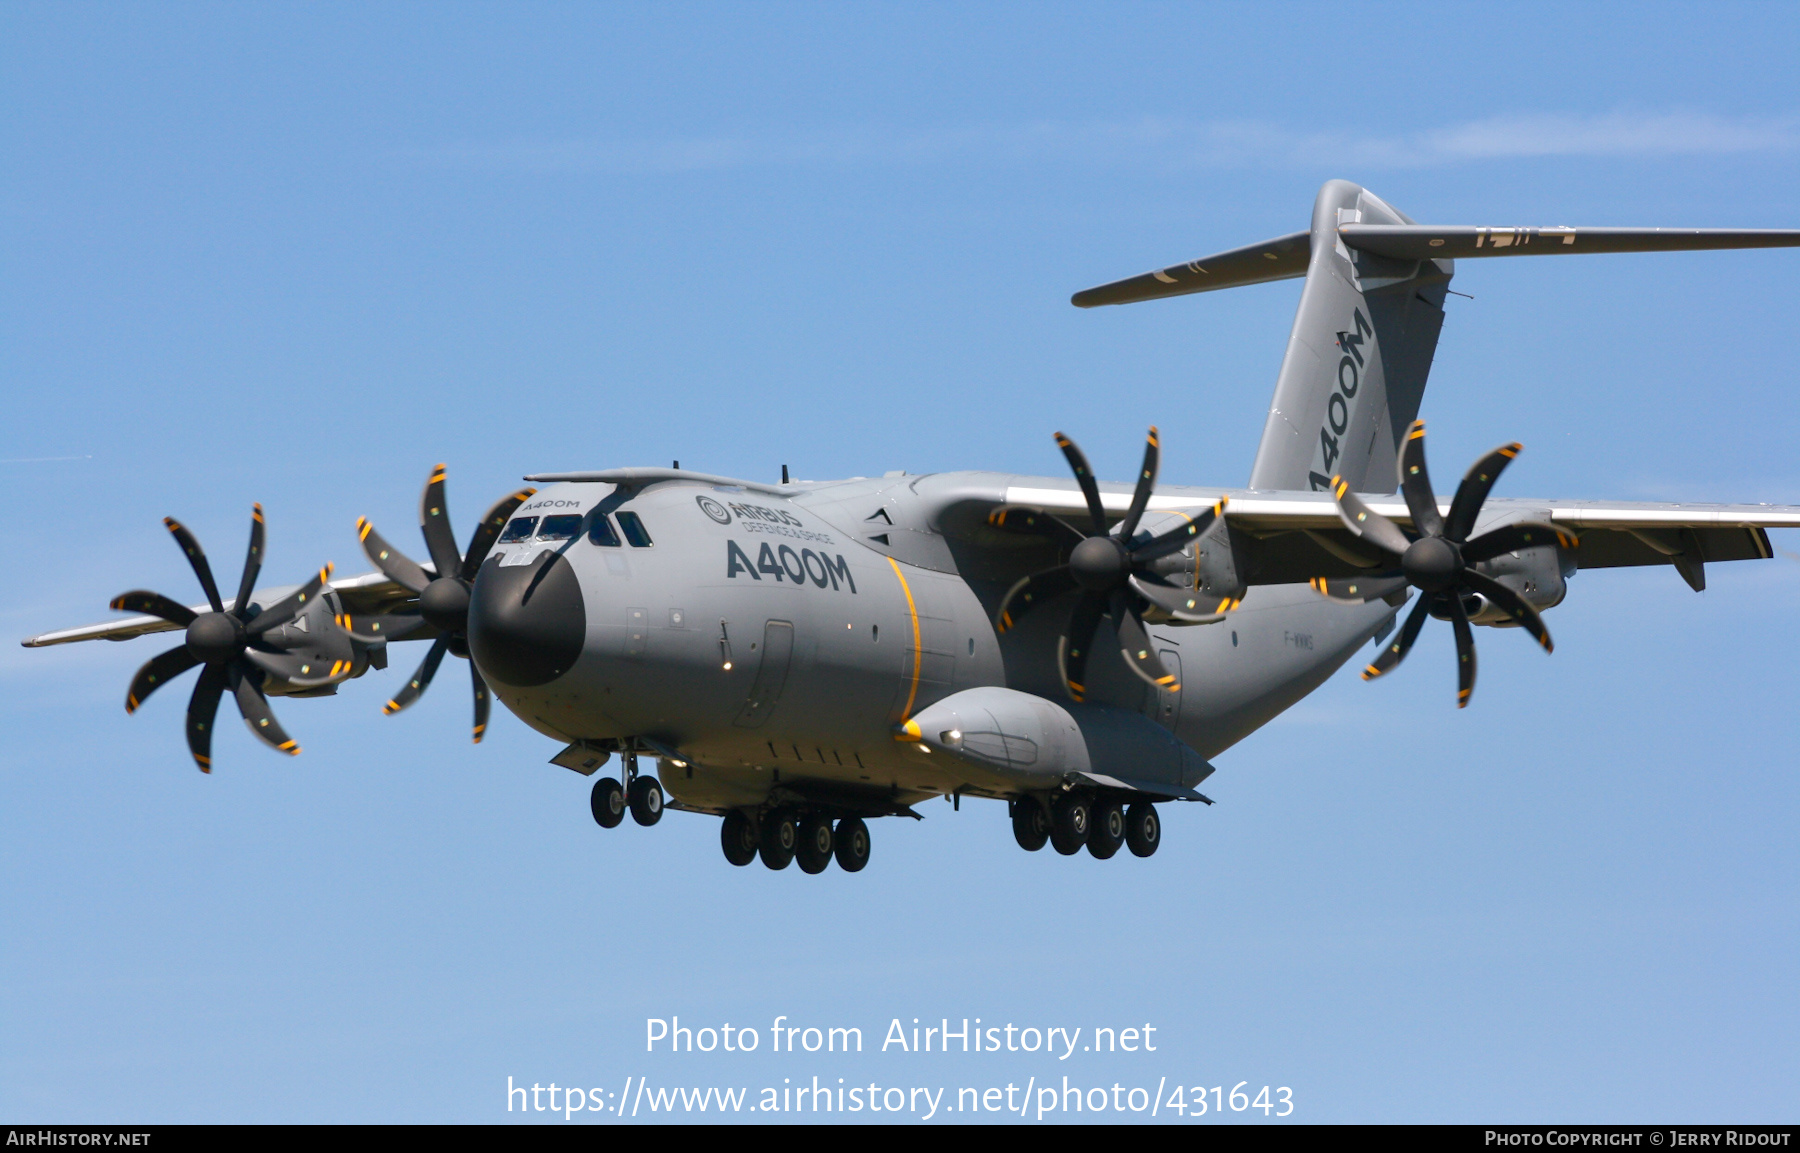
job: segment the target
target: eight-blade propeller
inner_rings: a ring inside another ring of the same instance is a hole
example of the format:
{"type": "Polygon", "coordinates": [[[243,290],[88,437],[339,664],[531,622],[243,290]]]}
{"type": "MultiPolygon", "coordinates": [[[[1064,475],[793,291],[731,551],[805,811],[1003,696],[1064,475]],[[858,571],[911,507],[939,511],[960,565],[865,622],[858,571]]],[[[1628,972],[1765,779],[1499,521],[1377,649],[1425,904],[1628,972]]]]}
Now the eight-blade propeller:
{"type": "MultiPolygon", "coordinates": [[[[1150,427],[1144,459],[1129,508],[1114,533],[1108,533],[1106,514],[1090,467],[1078,447],[1059,431],[1055,437],[1075,474],[1090,515],[1091,529],[1073,549],[1067,563],[1022,579],[1007,592],[996,615],[996,628],[1004,633],[1034,604],[1076,589],[1081,590],[1059,650],[1064,682],[1073,699],[1082,701],[1089,649],[1102,615],[1112,618],[1126,665],[1149,683],[1172,692],[1180,687],[1158,658],[1139,614],[1151,604],[1172,618],[1192,623],[1215,620],[1239,602],[1229,598],[1211,607],[1202,607],[1197,589],[1169,584],[1155,569],[1155,562],[1178,551],[1207,530],[1224,509],[1225,498],[1195,517],[1181,514],[1187,522],[1157,536],[1133,540],[1155,485],[1159,462],[1159,443],[1156,427],[1150,427]]],[[[1005,514],[1002,509],[989,518],[998,524],[1005,514]]]]}
{"type": "MultiPolygon", "coordinates": [[[[357,529],[365,554],[386,576],[419,596],[419,612],[352,618],[347,615],[339,619],[343,627],[356,639],[402,639],[429,626],[440,633],[408,684],[383,707],[388,715],[406,708],[422,694],[432,680],[446,652],[468,658],[466,630],[472,582],[514,510],[537,491],[533,488],[521,489],[490,507],[473,536],[466,554],[459,553],[447,513],[444,463],[433,469],[421,498],[420,525],[436,574],[430,574],[382,538],[366,518],[358,518],[357,529]]],[[[472,660],[470,666],[474,703],[473,741],[479,744],[488,723],[490,692],[472,660]]]]}
{"type": "Polygon", "coordinates": [[[112,600],[112,609],[151,614],[186,629],[185,643],[158,655],[140,668],[127,691],[126,710],[131,714],[159,687],[196,665],[204,665],[187,709],[187,739],[192,755],[201,771],[210,773],[212,729],[221,697],[228,688],[252,733],[271,747],[295,756],[301,750],[276,721],[263,690],[267,679],[274,678],[298,688],[323,687],[350,674],[356,657],[348,637],[335,629],[286,629],[314,601],[333,570],[328,563],[306,584],[264,611],[252,614],[250,600],[260,568],[264,541],[264,520],[261,505],[255,505],[247,558],[232,609],[225,609],[204,552],[188,530],[170,517],[163,521],[186,555],[204,591],[212,611],[198,613],[158,593],[135,589],[112,600]]]}
{"type": "Polygon", "coordinates": [[[1331,599],[1362,604],[1414,586],[1422,594],[1392,643],[1362,674],[1365,680],[1376,678],[1399,664],[1416,640],[1426,618],[1435,611],[1448,616],[1454,628],[1458,662],[1458,706],[1466,707],[1475,684],[1476,658],[1470,622],[1462,597],[1478,593],[1527,630],[1550,653],[1554,643],[1535,608],[1511,588],[1477,571],[1473,566],[1515,550],[1555,544],[1569,550],[1578,546],[1575,536],[1551,524],[1526,521],[1506,525],[1469,540],[1481,507],[1503,469],[1523,448],[1517,442],[1501,446],[1478,461],[1465,476],[1456,493],[1447,520],[1440,515],[1424,461],[1424,421],[1414,421],[1398,455],[1399,484],[1412,517],[1414,532],[1410,536],[1392,521],[1368,508],[1339,476],[1331,482],[1339,513],[1349,531],[1396,562],[1390,567],[1352,578],[1314,578],[1312,588],[1331,599]]]}

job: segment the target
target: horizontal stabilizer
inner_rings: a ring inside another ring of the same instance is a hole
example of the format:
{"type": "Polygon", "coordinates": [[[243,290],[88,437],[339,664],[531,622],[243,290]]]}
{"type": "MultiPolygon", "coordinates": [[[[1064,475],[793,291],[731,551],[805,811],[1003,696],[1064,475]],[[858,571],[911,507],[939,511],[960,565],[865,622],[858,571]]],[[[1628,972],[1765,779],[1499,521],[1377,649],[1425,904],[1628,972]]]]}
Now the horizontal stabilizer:
{"type": "Polygon", "coordinates": [[[1345,223],[1337,229],[1346,246],[1387,258],[1410,260],[1546,254],[1662,252],[1754,248],[1800,247],[1800,230],[1689,229],[1600,227],[1511,228],[1345,223]]]}
{"type": "Polygon", "coordinates": [[[1078,292],[1071,299],[1073,304],[1083,308],[1136,302],[1305,276],[1311,251],[1310,233],[1303,231],[1078,292]]]}

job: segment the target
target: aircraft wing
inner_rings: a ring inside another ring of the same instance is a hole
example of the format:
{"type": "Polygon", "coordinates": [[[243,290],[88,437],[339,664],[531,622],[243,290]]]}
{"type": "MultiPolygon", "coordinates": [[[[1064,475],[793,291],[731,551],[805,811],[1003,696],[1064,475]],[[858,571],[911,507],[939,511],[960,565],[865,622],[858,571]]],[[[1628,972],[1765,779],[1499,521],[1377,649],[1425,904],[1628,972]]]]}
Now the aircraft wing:
{"type": "MultiPolygon", "coordinates": [[[[1575,559],[1579,569],[1671,564],[1688,576],[1688,566],[1698,562],[1769,558],[1773,555],[1766,528],[1800,528],[1800,505],[1593,501],[1492,497],[1484,504],[1476,532],[1517,520],[1545,520],[1572,530],[1581,540],[1575,559]]],[[[1360,571],[1357,542],[1343,526],[1330,493],[1168,488],[1158,490],[1149,503],[1149,511],[1190,512],[1226,499],[1224,515],[1232,529],[1246,537],[1257,562],[1250,584],[1300,583],[1318,576],[1351,576],[1360,571]]],[[[1004,506],[1042,510],[1080,524],[1087,518],[1082,496],[1074,486],[1008,485],[1004,506]]],[[[1372,510],[1409,529],[1412,518],[1403,498],[1396,494],[1362,497],[1372,510]]],[[[1120,486],[1104,486],[1100,496],[1107,513],[1124,516],[1132,495],[1120,486]]],[[[1447,515],[1450,499],[1439,497],[1440,511],[1447,515]]]]}
{"type": "MultiPolygon", "coordinates": [[[[323,587],[322,594],[336,594],[344,610],[358,616],[392,611],[414,598],[414,594],[378,571],[340,580],[334,580],[323,587]]],[[[121,619],[54,631],[27,638],[20,643],[25,647],[40,647],[99,639],[121,641],[152,633],[176,630],[178,626],[154,616],[129,616],[121,619]]],[[[300,585],[258,589],[253,595],[253,602],[272,605],[300,585]]],[[[211,611],[207,603],[189,606],[196,613],[211,611]]],[[[224,604],[227,611],[235,606],[235,600],[227,597],[224,604]]],[[[430,573],[432,567],[427,563],[423,567],[430,573]]]]}

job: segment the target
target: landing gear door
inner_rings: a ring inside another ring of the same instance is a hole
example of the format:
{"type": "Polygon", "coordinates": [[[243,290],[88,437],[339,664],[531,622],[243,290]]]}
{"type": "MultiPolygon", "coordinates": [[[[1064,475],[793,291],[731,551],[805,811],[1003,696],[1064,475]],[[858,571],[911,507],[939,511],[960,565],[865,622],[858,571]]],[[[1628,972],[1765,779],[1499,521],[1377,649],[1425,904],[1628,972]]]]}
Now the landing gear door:
{"type": "Polygon", "coordinates": [[[738,727],[758,727],[764,723],[777,705],[787,677],[793,648],[794,630],[791,622],[772,620],[766,622],[757,670],[749,696],[734,722],[738,727]]]}

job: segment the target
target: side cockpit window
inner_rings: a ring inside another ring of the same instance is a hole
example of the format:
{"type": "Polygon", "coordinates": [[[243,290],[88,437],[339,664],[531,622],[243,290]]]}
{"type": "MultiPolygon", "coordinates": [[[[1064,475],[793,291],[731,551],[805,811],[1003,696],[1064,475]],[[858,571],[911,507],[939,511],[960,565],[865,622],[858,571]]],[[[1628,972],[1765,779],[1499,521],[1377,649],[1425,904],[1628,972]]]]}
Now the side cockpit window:
{"type": "Polygon", "coordinates": [[[514,517],[508,524],[501,536],[498,543],[503,544],[515,543],[527,540],[531,537],[540,519],[536,516],[514,517]]]}
{"type": "Polygon", "coordinates": [[[572,539],[580,532],[583,517],[579,515],[565,515],[545,516],[536,538],[541,541],[560,541],[572,539]]]}
{"type": "Polygon", "coordinates": [[[604,512],[595,511],[587,536],[591,544],[606,547],[618,547],[622,543],[609,518],[604,512]]]}
{"type": "Polygon", "coordinates": [[[619,525],[626,539],[632,547],[644,548],[652,546],[652,541],[639,516],[635,512],[623,511],[617,514],[619,525]]]}

